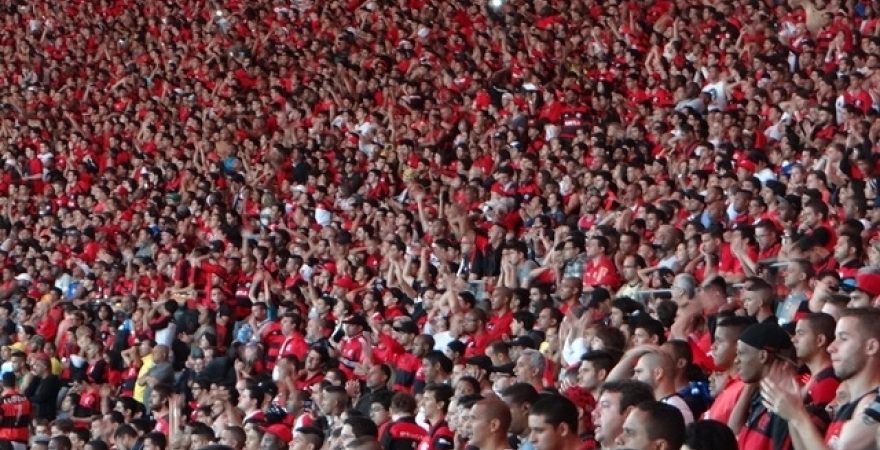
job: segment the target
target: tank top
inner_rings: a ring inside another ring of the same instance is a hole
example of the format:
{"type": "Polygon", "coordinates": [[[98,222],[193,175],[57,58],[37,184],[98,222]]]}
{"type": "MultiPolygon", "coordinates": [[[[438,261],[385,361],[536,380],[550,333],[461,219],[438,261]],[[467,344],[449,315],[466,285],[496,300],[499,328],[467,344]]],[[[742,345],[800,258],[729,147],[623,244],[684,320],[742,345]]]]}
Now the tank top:
{"type": "Polygon", "coordinates": [[[829,447],[833,449],[837,449],[837,440],[839,439],[842,429],[846,422],[852,419],[858,405],[866,396],[877,395],[876,387],[870,390],[857,399],[843,405],[836,411],[835,415],[827,429],[824,440],[829,447]]]}

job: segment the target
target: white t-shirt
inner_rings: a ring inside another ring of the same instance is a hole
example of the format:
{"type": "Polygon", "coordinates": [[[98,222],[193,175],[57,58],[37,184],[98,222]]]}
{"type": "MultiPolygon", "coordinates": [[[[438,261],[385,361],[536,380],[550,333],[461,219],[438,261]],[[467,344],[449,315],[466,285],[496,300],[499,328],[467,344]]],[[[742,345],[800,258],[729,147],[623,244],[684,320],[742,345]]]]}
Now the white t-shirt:
{"type": "Polygon", "coordinates": [[[684,419],[685,425],[691,424],[694,420],[693,414],[690,408],[681,396],[677,394],[672,395],[660,400],[663,403],[676,407],[681,413],[684,419]]]}

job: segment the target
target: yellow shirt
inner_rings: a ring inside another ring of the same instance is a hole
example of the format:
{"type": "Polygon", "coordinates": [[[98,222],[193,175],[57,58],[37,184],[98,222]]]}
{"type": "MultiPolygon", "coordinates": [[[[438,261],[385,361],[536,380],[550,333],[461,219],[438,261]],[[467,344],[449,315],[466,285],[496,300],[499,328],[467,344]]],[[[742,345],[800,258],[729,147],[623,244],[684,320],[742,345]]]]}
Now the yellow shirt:
{"type": "MultiPolygon", "coordinates": [[[[138,373],[138,382],[155,364],[153,360],[152,354],[142,357],[142,365],[138,373]]],[[[136,382],[133,394],[133,398],[139,402],[143,404],[146,385],[141,385],[136,382]]]]}

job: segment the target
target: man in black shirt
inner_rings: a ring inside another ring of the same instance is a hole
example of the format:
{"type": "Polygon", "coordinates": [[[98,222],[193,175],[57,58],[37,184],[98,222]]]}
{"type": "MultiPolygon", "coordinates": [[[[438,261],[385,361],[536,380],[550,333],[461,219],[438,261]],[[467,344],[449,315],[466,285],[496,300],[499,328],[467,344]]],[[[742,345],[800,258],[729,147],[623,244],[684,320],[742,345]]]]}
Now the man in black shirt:
{"type": "Polygon", "coordinates": [[[56,413],[56,407],[57,397],[61,387],[60,379],[55,375],[51,373],[49,366],[50,365],[49,358],[46,354],[41,353],[34,356],[31,370],[35,378],[28,386],[24,394],[31,402],[33,406],[33,417],[36,419],[54,420],[56,413]]]}

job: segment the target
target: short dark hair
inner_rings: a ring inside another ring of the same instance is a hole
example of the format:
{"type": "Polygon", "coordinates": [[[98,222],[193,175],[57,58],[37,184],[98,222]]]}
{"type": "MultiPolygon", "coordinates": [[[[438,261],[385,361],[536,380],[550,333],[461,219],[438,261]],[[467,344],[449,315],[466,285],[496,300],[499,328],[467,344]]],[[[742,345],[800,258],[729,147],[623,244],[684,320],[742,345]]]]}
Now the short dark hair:
{"type": "Polygon", "coordinates": [[[72,450],[72,443],[68,437],[64,435],[59,435],[51,437],[50,442],[53,441],[56,443],[55,448],[59,450],[72,450]]]}
{"type": "Polygon", "coordinates": [[[646,414],[646,418],[645,427],[648,438],[652,440],[662,439],[668,444],[668,448],[677,449],[681,447],[684,442],[685,434],[685,423],[681,411],[674,406],[655,400],[642,402],[635,407],[646,414]]]}
{"type": "Polygon", "coordinates": [[[116,429],[114,436],[117,439],[127,436],[137,438],[138,434],[134,427],[129,424],[120,424],[116,429]]]}
{"type": "Polygon", "coordinates": [[[167,446],[167,438],[162,432],[154,431],[153,432],[147,433],[144,437],[145,441],[147,438],[161,450],[165,450],[167,446]]]}
{"type": "Polygon", "coordinates": [[[815,313],[810,313],[803,317],[803,319],[809,326],[812,331],[817,335],[823,335],[826,339],[826,345],[830,344],[835,338],[836,321],[832,316],[826,313],[817,312],[815,313]]]}
{"type": "Polygon", "coordinates": [[[368,436],[375,438],[378,438],[378,427],[371,419],[361,416],[349,416],[343,423],[350,426],[355,437],[368,436]]]}
{"type": "Polygon", "coordinates": [[[650,401],[655,399],[653,389],[646,383],[640,381],[629,379],[621,380],[606,382],[600,386],[600,392],[618,393],[621,394],[618,407],[618,411],[622,413],[627,409],[646,401],[650,401]]]}
{"type": "Polygon", "coordinates": [[[533,405],[539,400],[539,394],[532,384],[519,382],[510,385],[501,392],[501,397],[504,399],[515,405],[521,405],[526,404],[533,405]]]}
{"type": "Polygon", "coordinates": [[[691,450],[738,450],[738,443],[736,437],[732,431],[727,425],[717,421],[709,419],[697,421],[688,425],[685,431],[685,437],[684,442],[691,450]]]}
{"type": "Polygon", "coordinates": [[[315,448],[322,448],[324,441],[324,434],[320,428],[313,426],[306,426],[302,427],[296,428],[296,432],[301,435],[308,438],[315,446],[315,448]]]}
{"type": "Polygon", "coordinates": [[[215,438],[215,434],[213,429],[205,423],[196,421],[189,424],[191,429],[190,433],[191,435],[204,436],[209,441],[213,441],[215,438]]]}
{"type": "Polygon", "coordinates": [[[643,329],[651,335],[656,336],[659,344],[663,344],[666,339],[665,329],[660,321],[646,315],[639,315],[637,319],[632,321],[631,324],[633,331],[637,329],[643,329]]]}
{"type": "Polygon", "coordinates": [[[596,371],[605,370],[607,374],[614,367],[617,362],[613,356],[608,351],[597,350],[599,351],[591,351],[584,354],[581,359],[583,361],[588,361],[592,363],[596,371]]]}
{"type": "Polygon", "coordinates": [[[429,352],[423,357],[430,365],[439,364],[442,371],[446,373],[451,373],[454,368],[454,364],[450,358],[446,356],[443,352],[435,350],[429,352]]]}
{"type": "Polygon", "coordinates": [[[432,393],[435,401],[443,404],[442,409],[444,413],[447,411],[450,401],[454,395],[454,390],[450,385],[443,383],[431,383],[426,386],[423,394],[432,393]]]}
{"type": "Polygon", "coordinates": [[[577,433],[578,429],[578,411],[576,406],[570,399],[558,394],[550,394],[541,397],[538,401],[533,404],[529,412],[529,416],[542,416],[545,422],[557,427],[564,422],[567,426],[572,433],[577,433]]]}
{"type": "Polygon", "coordinates": [[[522,323],[525,330],[531,330],[534,326],[536,319],[534,314],[527,310],[520,310],[513,313],[513,320],[522,323]]]}
{"type": "Polygon", "coordinates": [[[410,394],[403,392],[398,392],[392,397],[391,406],[391,410],[395,412],[414,414],[417,408],[417,403],[414,397],[410,394]]]}

